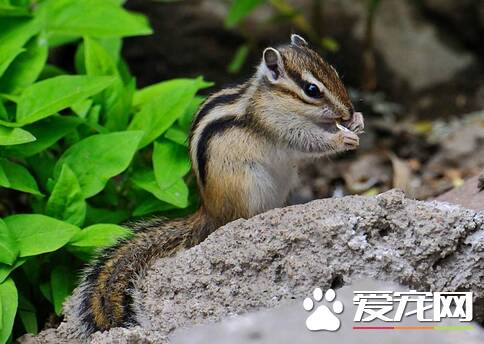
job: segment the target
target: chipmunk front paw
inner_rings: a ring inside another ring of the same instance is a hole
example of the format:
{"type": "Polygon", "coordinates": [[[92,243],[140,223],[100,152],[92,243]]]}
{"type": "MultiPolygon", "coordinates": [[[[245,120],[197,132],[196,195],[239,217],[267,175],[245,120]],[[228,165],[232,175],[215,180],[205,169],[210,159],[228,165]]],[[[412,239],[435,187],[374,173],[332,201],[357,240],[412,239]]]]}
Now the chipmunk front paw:
{"type": "Polygon", "coordinates": [[[341,140],[343,144],[343,146],[345,150],[352,150],[356,149],[359,145],[359,136],[355,133],[349,130],[348,131],[344,130],[345,131],[340,131],[341,140]]]}
{"type": "Polygon", "coordinates": [[[363,133],[364,129],[364,121],[363,114],[360,112],[355,112],[352,118],[345,126],[352,131],[357,134],[363,133]]]}

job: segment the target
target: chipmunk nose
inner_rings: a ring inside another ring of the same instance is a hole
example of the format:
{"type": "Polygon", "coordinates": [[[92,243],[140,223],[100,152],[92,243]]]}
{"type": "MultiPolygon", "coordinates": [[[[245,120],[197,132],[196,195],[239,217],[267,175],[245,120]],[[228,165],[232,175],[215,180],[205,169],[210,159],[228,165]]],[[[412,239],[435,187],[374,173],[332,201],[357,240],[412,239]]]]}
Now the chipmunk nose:
{"type": "Polygon", "coordinates": [[[354,117],[357,112],[344,112],[343,116],[342,117],[342,124],[346,126],[347,125],[352,121],[354,117]]]}

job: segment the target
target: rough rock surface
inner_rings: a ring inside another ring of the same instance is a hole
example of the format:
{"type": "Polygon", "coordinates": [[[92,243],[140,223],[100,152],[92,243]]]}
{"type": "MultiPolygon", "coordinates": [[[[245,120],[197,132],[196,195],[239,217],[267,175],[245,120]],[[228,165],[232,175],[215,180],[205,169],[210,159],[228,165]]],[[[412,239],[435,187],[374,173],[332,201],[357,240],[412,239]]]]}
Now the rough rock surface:
{"type": "MultiPolygon", "coordinates": [[[[248,220],[238,220],[219,229],[200,245],[171,258],[161,260],[155,263],[139,286],[139,290],[135,298],[145,311],[144,328],[114,329],[106,333],[95,333],[91,339],[91,343],[164,343],[174,329],[217,321],[232,315],[282,306],[303,298],[316,286],[337,288],[362,278],[393,281],[420,291],[474,291],[474,317],[483,322],[484,315],[484,214],[445,203],[413,201],[405,198],[403,193],[393,190],[375,197],[354,196],[337,199],[328,199],[271,211],[248,220]]],[[[45,331],[35,339],[24,338],[24,342],[51,343],[75,342],[68,337],[78,326],[68,307],[66,321],[58,329],[45,331]]]]}

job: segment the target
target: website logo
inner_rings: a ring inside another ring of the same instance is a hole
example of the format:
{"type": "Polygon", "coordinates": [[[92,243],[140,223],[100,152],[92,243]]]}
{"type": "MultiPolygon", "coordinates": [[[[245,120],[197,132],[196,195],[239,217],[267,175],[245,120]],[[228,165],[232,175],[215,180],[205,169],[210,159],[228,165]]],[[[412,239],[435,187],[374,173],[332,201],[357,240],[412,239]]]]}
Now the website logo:
{"type": "MultiPolygon", "coordinates": [[[[352,330],[470,330],[475,328],[471,325],[436,326],[434,322],[439,322],[443,319],[455,319],[461,322],[469,322],[473,320],[472,292],[419,292],[415,290],[408,291],[353,291],[353,304],[355,309],[352,330]],[[400,326],[403,319],[412,317],[418,323],[414,326],[400,326]],[[395,324],[390,324],[382,326],[381,322],[395,324]]],[[[323,294],[322,288],[315,288],[312,297],[307,297],[303,302],[303,308],[310,313],[305,322],[307,329],[311,331],[326,331],[335,332],[343,325],[339,316],[345,307],[341,301],[337,300],[336,293],[333,289],[329,289],[323,294]]]]}
{"type": "Polygon", "coordinates": [[[303,308],[309,312],[314,311],[306,318],[306,327],[311,331],[335,331],[339,329],[341,324],[340,319],[334,314],[341,314],[343,311],[343,302],[336,300],[336,292],[332,289],[328,289],[324,295],[324,302],[323,299],[323,291],[319,288],[315,288],[313,292],[313,299],[308,297],[303,302],[303,308]],[[315,300],[318,305],[317,308],[313,311],[315,307],[315,300]]]}
{"type": "MultiPolygon", "coordinates": [[[[445,318],[452,318],[457,319],[462,322],[467,322],[472,321],[473,317],[472,292],[418,292],[414,289],[407,292],[377,291],[354,291],[353,303],[357,306],[354,322],[371,322],[375,320],[379,320],[385,322],[400,322],[405,317],[415,316],[417,321],[421,323],[430,322],[439,322],[445,318]]],[[[445,330],[465,330],[472,329],[473,326],[396,326],[352,326],[356,330],[375,330],[382,329],[405,330],[427,330],[432,329],[445,330]]]]}

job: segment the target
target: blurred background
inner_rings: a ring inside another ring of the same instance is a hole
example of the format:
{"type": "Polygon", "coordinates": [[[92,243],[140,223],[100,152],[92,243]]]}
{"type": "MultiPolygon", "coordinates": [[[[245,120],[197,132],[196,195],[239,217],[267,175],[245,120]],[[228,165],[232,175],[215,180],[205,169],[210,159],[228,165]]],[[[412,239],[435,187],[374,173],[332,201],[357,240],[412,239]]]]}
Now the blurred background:
{"type": "Polygon", "coordinates": [[[148,16],[154,30],[154,35],[126,39],[123,53],[140,86],[175,77],[203,75],[207,79],[216,83],[215,88],[246,78],[253,72],[264,47],[288,42],[290,33],[301,33],[337,70],[350,90],[356,108],[364,113],[368,125],[359,151],[322,162],[314,162],[303,169],[301,187],[295,197],[295,203],[311,199],[348,194],[375,194],[393,187],[399,187],[418,199],[429,199],[461,184],[463,180],[478,173],[484,166],[484,113],[478,111],[484,108],[484,0],[261,0],[239,1],[212,0],[146,1],[127,1],[127,7],[148,16]]]}

